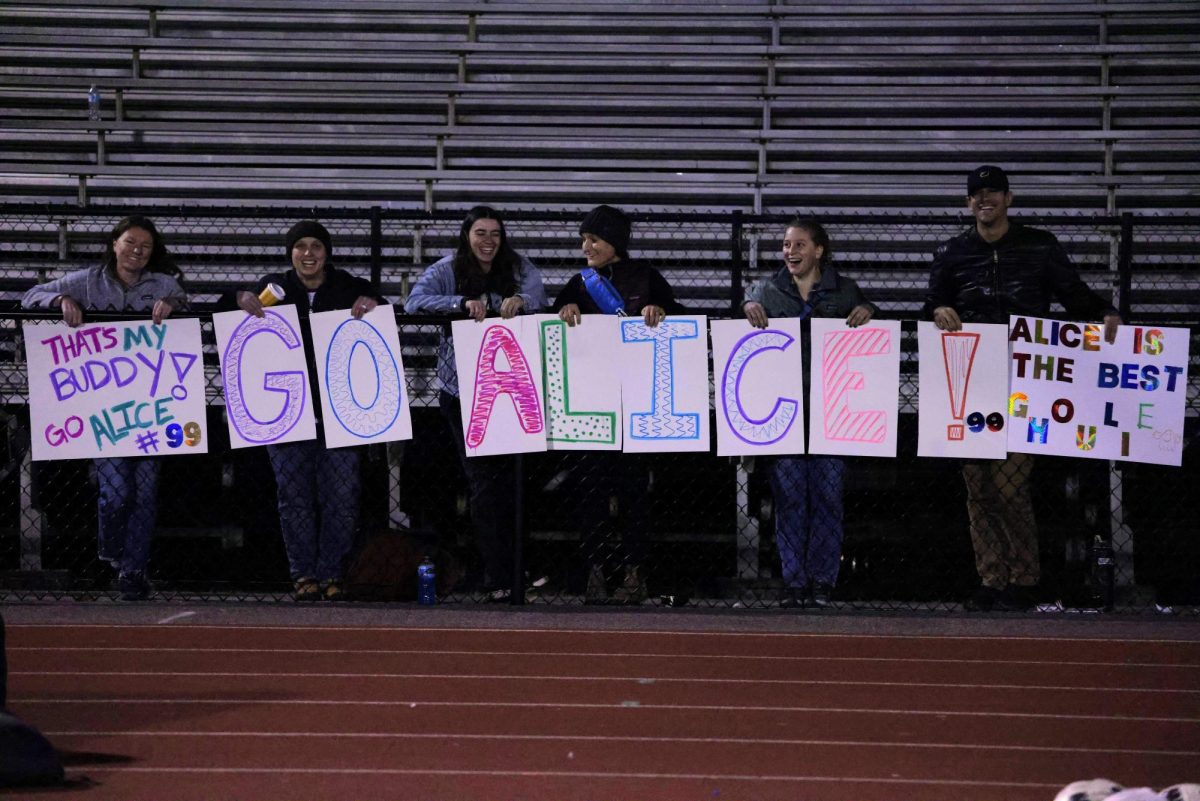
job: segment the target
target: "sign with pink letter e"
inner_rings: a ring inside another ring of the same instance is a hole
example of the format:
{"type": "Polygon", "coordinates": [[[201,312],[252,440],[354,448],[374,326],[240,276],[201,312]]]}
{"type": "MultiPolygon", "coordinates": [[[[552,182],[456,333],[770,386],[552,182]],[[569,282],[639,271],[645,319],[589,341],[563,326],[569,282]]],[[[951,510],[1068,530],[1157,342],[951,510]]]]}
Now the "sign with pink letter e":
{"type": "Polygon", "coordinates": [[[895,457],[898,414],[900,322],[896,321],[874,321],[857,328],[850,328],[840,319],[815,318],[811,322],[811,391],[809,453],[895,457]]]}

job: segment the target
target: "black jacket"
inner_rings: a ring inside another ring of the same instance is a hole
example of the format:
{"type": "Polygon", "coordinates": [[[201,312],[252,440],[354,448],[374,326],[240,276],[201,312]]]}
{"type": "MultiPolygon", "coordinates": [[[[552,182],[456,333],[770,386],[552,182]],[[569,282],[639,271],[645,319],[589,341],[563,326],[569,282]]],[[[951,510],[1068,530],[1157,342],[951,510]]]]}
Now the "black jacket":
{"type": "Polygon", "coordinates": [[[1008,324],[1009,314],[1048,317],[1052,298],[1058,300],[1074,319],[1097,319],[1116,310],[1082,281],[1056,237],[1049,232],[1011,222],[1009,231],[995,243],[986,243],[974,227],[944,243],[935,251],[925,306],[925,315],[930,318],[934,309],[945,305],[954,308],[964,322],[1008,324]]]}
{"type": "MultiPolygon", "coordinates": [[[[669,315],[686,313],[686,308],[676,301],[672,289],[664,277],[653,268],[633,260],[622,260],[612,265],[605,266],[595,272],[609,279],[624,301],[625,312],[632,316],[640,316],[646,305],[658,305],[669,315]]],[[[594,314],[602,312],[586,289],[581,274],[577,273],[566,284],[553,303],[552,311],[557,312],[570,303],[578,305],[582,314],[594,314]]]]}

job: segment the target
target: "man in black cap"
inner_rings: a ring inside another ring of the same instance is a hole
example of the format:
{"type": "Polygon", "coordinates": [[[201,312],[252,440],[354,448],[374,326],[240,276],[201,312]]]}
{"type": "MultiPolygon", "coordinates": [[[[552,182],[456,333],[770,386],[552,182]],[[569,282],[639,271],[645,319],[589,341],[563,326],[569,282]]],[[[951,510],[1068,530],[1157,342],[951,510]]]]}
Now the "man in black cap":
{"type": "MultiPolygon", "coordinates": [[[[1064,249],[1053,234],[1009,220],[1008,213],[1013,197],[1004,169],[984,164],[968,175],[966,203],[975,219],[974,227],[943,243],[935,252],[924,311],[941,330],[958,331],[964,322],[1008,324],[1010,314],[1049,317],[1051,298],[1058,300],[1073,319],[1103,319],[1105,341],[1114,342],[1121,319],[1116,310],[1081,280],[1064,249]]],[[[1040,577],[1037,531],[1028,484],[1033,462],[1031,454],[1010,453],[1004,461],[970,460],[963,467],[971,535],[981,587],[966,603],[967,608],[983,611],[1031,609],[1035,604],[1035,589],[1040,577]]]]}

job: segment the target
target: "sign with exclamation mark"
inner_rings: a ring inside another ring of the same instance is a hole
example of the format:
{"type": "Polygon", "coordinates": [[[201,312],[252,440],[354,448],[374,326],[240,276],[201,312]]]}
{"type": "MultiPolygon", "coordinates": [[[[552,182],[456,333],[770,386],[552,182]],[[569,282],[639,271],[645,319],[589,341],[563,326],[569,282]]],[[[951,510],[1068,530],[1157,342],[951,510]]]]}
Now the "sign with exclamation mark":
{"type": "Polygon", "coordinates": [[[1006,427],[1007,422],[1008,372],[1007,327],[1003,325],[967,324],[958,332],[940,331],[932,322],[918,322],[919,370],[919,430],[918,455],[963,458],[1005,458],[1007,451],[1006,427]]]}

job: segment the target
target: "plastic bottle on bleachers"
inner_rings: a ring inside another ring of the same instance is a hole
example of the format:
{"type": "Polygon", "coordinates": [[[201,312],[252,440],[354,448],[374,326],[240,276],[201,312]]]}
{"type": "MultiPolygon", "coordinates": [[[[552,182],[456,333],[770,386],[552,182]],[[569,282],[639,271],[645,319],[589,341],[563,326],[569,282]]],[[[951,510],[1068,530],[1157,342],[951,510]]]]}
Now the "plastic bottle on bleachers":
{"type": "Polygon", "coordinates": [[[437,603],[436,588],[436,574],[435,565],[427,554],[417,569],[418,604],[423,605],[433,605],[437,603]]]}
{"type": "Polygon", "coordinates": [[[96,85],[92,85],[89,89],[88,94],[88,119],[92,121],[101,121],[100,91],[96,85]]]}

